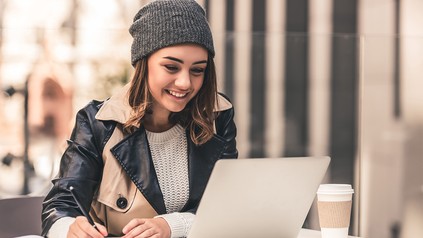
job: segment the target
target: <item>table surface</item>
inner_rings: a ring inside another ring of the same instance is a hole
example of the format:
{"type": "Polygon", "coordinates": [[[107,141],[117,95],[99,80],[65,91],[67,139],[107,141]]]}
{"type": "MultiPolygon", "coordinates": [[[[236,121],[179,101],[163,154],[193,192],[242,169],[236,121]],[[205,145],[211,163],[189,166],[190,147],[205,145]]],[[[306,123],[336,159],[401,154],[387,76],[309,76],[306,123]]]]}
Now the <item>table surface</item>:
{"type": "MultiPolygon", "coordinates": [[[[301,229],[301,230],[297,238],[321,238],[320,231],[313,230],[307,229],[301,229]]],[[[27,235],[29,236],[25,236],[17,237],[18,238],[42,238],[41,236],[33,235],[27,235]]],[[[348,236],[351,238],[356,238],[358,237],[352,236],[348,236]]]]}
{"type": "MultiPolygon", "coordinates": [[[[320,231],[313,230],[307,229],[301,229],[301,230],[297,238],[321,238],[320,231]]],[[[354,237],[358,238],[359,237],[353,236],[348,236],[351,238],[356,238],[354,237]]]]}

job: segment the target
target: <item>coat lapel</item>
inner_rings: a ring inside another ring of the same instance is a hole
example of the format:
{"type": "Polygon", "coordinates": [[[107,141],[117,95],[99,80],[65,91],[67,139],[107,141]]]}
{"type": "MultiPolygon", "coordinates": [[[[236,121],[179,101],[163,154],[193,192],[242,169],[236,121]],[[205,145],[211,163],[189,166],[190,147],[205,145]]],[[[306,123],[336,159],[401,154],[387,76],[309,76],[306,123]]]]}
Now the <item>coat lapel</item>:
{"type": "Polygon", "coordinates": [[[134,183],[150,204],[156,210],[158,214],[165,214],[166,210],[161,190],[159,185],[158,180],[151,157],[144,128],[141,128],[117,144],[111,149],[111,153],[114,155],[128,175],[128,176],[134,183]]]}
{"type": "MultiPolygon", "coordinates": [[[[188,210],[192,208],[197,207],[199,201],[204,191],[210,175],[214,166],[216,162],[220,157],[224,149],[225,141],[215,135],[213,138],[206,143],[202,145],[198,146],[193,143],[192,140],[188,139],[188,153],[189,173],[190,193],[188,202],[183,210],[188,210]]],[[[186,138],[190,138],[188,133],[186,138]]]]}
{"type": "MultiPolygon", "coordinates": [[[[156,211],[159,214],[165,214],[166,210],[162,193],[158,181],[152,160],[145,131],[143,127],[138,130],[121,141],[112,148],[111,152],[119,162],[128,175],[146,199],[156,211]]],[[[183,210],[188,210],[197,207],[208,181],[209,177],[216,162],[220,157],[225,147],[225,141],[219,137],[215,135],[211,140],[204,144],[199,146],[195,145],[190,138],[187,131],[188,147],[188,160],[189,172],[190,192],[188,202],[183,210]]]]}

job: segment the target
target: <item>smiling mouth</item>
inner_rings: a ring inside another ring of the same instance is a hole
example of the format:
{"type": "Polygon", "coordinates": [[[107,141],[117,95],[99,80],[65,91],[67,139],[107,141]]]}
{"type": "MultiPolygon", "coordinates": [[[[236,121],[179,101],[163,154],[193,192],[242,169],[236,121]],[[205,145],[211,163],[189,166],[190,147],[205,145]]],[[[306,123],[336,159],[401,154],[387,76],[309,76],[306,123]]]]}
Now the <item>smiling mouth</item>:
{"type": "Polygon", "coordinates": [[[170,90],[166,90],[168,94],[169,94],[175,97],[179,98],[183,98],[187,96],[189,94],[187,93],[180,93],[170,90]]]}

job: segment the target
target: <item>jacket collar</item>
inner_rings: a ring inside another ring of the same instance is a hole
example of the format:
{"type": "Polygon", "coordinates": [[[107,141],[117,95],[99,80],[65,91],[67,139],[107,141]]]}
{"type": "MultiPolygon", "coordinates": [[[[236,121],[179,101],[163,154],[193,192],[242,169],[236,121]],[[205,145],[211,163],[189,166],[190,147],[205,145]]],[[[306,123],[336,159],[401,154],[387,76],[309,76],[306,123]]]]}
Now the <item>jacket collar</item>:
{"type": "MultiPolygon", "coordinates": [[[[145,130],[140,129],[123,140],[110,149],[111,152],[118,161],[139,190],[155,210],[159,214],[165,214],[166,210],[162,192],[157,178],[149,149],[145,130]]],[[[182,211],[186,211],[197,207],[205,188],[215,163],[220,157],[225,147],[225,140],[215,136],[210,140],[201,146],[197,146],[188,138],[188,168],[190,189],[189,198],[182,211]]]]}
{"type": "Polygon", "coordinates": [[[110,120],[115,121],[121,124],[125,123],[129,120],[132,110],[131,106],[129,104],[128,100],[128,96],[130,85],[129,83],[123,87],[116,93],[103,103],[103,104],[97,113],[95,118],[99,120],[110,120]]]}
{"type": "MultiPolygon", "coordinates": [[[[110,120],[115,121],[121,124],[125,124],[129,119],[131,115],[132,109],[128,102],[128,98],[130,82],[123,87],[115,94],[105,101],[97,113],[95,118],[99,120],[110,120]]],[[[214,110],[216,112],[223,111],[232,108],[232,104],[225,98],[218,93],[217,101],[214,110]]],[[[133,126],[139,127],[139,125],[135,125],[133,126]]]]}

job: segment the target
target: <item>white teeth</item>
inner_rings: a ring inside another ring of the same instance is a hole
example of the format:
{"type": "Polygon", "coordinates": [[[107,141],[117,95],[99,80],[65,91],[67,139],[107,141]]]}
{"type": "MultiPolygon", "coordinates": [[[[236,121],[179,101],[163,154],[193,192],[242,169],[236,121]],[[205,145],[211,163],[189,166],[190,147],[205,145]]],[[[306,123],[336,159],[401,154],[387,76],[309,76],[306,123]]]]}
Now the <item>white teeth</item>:
{"type": "Polygon", "coordinates": [[[179,93],[169,90],[169,93],[174,96],[180,98],[181,98],[187,95],[186,93],[182,94],[183,93],[179,93]]]}

